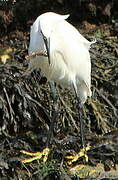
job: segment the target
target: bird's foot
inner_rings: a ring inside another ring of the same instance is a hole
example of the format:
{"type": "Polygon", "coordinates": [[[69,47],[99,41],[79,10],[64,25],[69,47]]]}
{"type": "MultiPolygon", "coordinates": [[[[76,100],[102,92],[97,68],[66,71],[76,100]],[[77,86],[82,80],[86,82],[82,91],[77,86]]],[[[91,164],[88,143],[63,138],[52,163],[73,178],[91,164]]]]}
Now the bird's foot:
{"type": "Polygon", "coordinates": [[[79,158],[84,157],[86,162],[88,162],[88,157],[86,153],[89,149],[90,151],[90,146],[86,147],[85,147],[79,150],[81,151],[75,155],[69,156],[64,157],[67,159],[69,159],[67,162],[68,165],[70,165],[74,162],[76,162],[79,158]]]}
{"type": "Polygon", "coordinates": [[[29,163],[35,160],[37,160],[42,159],[44,163],[45,161],[46,163],[48,156],[48,155],[50,151],[50,149],[48,148],[46,148],[41,152],[32,153],[24,150],[19,151],[22,153],[27,155],[32,156],[32,158],[28,158],[20,161],[23,163],[29,163]]]}

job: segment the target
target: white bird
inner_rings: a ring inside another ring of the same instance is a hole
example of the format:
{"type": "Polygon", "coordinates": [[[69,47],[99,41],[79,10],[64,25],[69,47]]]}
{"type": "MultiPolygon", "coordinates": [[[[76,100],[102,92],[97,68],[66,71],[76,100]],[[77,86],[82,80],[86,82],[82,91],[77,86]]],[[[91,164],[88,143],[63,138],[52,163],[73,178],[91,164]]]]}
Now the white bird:
{"type": "MultiPolygon", "coordinates": [[[[36,19],[31,28],[30,36],[29,55],[30,57],[34,53],[38,51],[47,51],[48,57],[44,56],[36,56],[30,60],[28,70],[31,71],[35,69],[41,69],[41,73],[51,82],[55,82],[60,85],[64,87],[71,88],[75,93],[80,102],[81,106],[86,102],[88,96],[91,97],[91,63],[89,51],[91,44],[95,43],[95,41],[90,42],[81,35],[76,28],[66,21],[69,15],[63,15],[57,14],[53,12],[48,12],[41,15],[36,19]]],[[[80,121],[80,126],[82,123],[80,121]]],[[[80,128],[81,132],[83,130],[80,128]]]]}

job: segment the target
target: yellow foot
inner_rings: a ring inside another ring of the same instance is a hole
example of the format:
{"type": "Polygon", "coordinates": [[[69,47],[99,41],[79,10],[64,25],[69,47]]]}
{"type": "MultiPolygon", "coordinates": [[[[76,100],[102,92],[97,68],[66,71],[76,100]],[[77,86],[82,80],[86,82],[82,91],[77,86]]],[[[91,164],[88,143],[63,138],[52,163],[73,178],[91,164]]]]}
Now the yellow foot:
{"type": "Polygon", "coordinates": [[[48,155],[50,151],[50,149],[49,148],[45,148],[42,152],[38,152],[34,153],[28,152],[24,150],[21,150],[20,152],[27,155],[32,156],[34,156],[32,158],[28,158],[21,161],[23,163],[27,163],[31,162],[35,160],[38,160],[42,158],[44,163],[45,161],[46,163],[48,156],[48,155]]]}
{"type": "Polygon", "coordinates": [[[65,158],[70,160],[66,162],[70,165],[74,162],[76,162],[79,158],[84,157],[85,157],[85,161],[88,162],[88,157],[86,153],[89,149],[90,151],[90,146],[86,147],[85,147],[79,150],[81,151],[75,155],[71,156],[66,156],[65,158]]]}

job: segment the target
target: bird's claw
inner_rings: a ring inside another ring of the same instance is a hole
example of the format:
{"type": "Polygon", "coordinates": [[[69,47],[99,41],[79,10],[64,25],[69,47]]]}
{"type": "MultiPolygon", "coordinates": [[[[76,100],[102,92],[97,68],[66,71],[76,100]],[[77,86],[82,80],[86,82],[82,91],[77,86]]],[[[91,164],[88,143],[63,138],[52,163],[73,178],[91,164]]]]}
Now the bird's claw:
{"type": "Polygon", "coordinates": [[[64,157],[67,159],[69,159],[67,162],[68,165],[70,165],[74,162],[76,162],[79,158],[84,157],[85,157],[85,161],[88,162],[88,157],[86,153],[89,149],[90,151],[90,147],[91,146],[85,147],[79,150],[81,151],[75,155],[69,156],[64,157]]]}
{"type": "Polygon", "coordinates": [[[28,158],[21,161],[23,163],[29,163],[35,160],[38,160],[42,158],[44,163],[45,161],[46,163],[50,149],[48,148],[46,148],[41,152],[32,153],[24,150],[19,151],[22,153],[27,155],[32,156],[32,158],[28,158]]]}

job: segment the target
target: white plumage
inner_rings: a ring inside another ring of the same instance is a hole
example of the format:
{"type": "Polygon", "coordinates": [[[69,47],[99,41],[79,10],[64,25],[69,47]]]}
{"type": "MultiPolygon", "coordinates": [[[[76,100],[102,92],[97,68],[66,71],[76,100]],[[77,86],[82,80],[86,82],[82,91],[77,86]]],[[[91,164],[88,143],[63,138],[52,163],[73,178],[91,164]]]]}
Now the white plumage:
{"type": "Polygon", "coordinates": [[[46,37],[48,44],[50,59],[50,63],[49,65],[48,57],[40,56],[35,56],[37,57],[31,59],[29,65],[29,70],[32,70],[36,68],[40,68],[44,76],[46,76],[49,81],[52,81],[65,87],[74,87],[80,99],[81,104],[84,104],[87,98],[87,96],[91,97],[91,92],[90,88],[91,84],[91,63],[90,58],[89,49],[92,43],[96,42],[94,41],[90,42],[86,39],[69,23],[64,19],[67,19],[69,15],[60,15],[52,12],[48,12],[44,14],[43,14],[38,17],[34,23],[31,28],[30,38],[29,55],[30,55],[34,52],[42,50],[46,51],[46,47],[44,42],[43,35],[46,37]]]}

